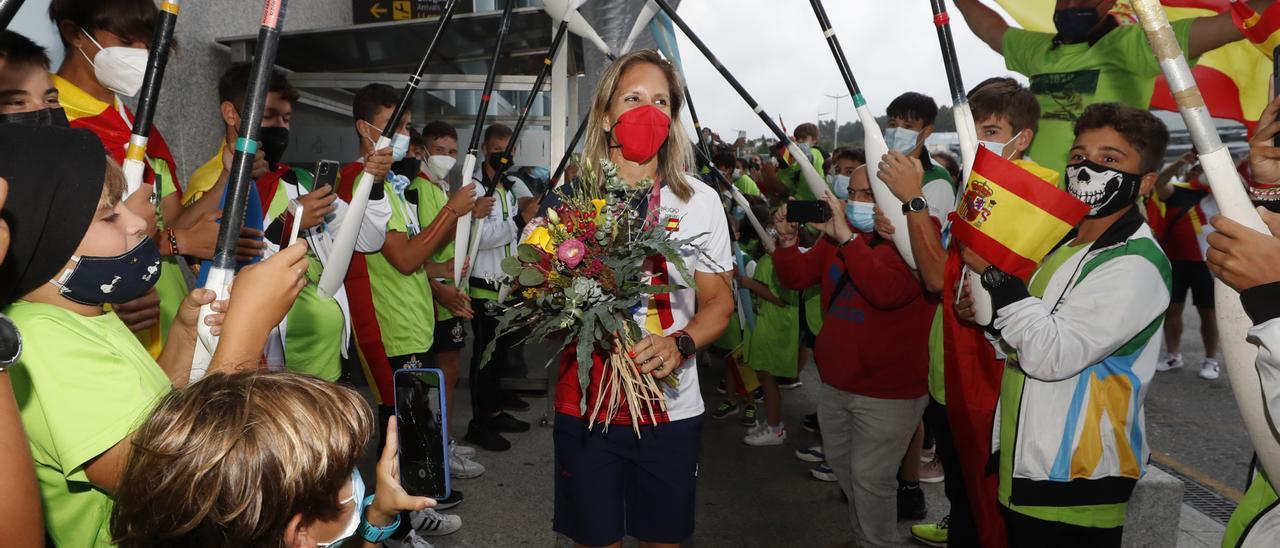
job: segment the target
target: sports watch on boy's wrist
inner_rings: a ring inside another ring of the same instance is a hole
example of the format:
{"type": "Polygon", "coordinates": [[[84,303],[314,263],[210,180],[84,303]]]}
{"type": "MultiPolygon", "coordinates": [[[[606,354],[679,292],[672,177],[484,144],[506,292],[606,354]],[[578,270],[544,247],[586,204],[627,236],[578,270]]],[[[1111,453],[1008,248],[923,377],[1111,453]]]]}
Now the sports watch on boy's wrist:
{"type": "MultiPolygon", "coordinates": [[[[361,515],[361,520],[355,535],[369,543],[381,543],[391,538],[399,527],[401,520],[398,513],[392,522],[384,526],[377,526],[368,522],[366,516],[361,515]]],[[[362,506],[360,506],[361,512],[368,508],[373,502],[375,495],[370,495],[365,498],[362,506]]]]}
{"type": "Polygon", "coordinates": [[[904,215],[909,213],[925,211],[928,206],[927,202],[923,196],[918,196],[902,203],[902,212],[904,215]]]}
{"type": "Polygon", "coordinates": [[[678,350],[682,357],[686,359],[694,355],[697,351],[696,344],[692,337],[686,332],[681,330],[669,336],[674,339],[678,350]]]}
{"type": "Polygon", "coordinates": [[[1003,285],[1009,278],[1008,274],[1000,270],[993,265],[989,265],[981,274],[981,284],[984,289],[991,290],[1003,285]]]}

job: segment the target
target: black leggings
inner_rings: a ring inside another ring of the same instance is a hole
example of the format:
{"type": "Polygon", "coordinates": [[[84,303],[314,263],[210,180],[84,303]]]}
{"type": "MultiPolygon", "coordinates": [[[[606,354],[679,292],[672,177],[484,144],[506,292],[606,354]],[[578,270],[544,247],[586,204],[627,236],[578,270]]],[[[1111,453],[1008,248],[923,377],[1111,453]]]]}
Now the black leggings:
{"type": "Polygon", "coordinates": [[[508,365],[508,347],[511,337],[506,337],[497,344],[488,364],[483,364],[482,359],[485,348],[496,335],[499,323],[498,312],[493,315],[487,314],[485,305],[493,301],[473,298],[472,303],[474,317],[471,321],[474,337],[469,373],[469,379],[472,408],[472,420],[479,420],[493,415],[501,411],[500,380],[508,365]]]}
{"type": "Polygon", "coordinates": [[[947,416],[946,406],[939,403],[931,398],[924,415],[926,427],[933,436],[936,456],[940,461],[945,475],[944,490],[950,504],[950,512],[948,534],[948,548],[979,548],[981,545],[975,521],[971,511],[963,474],[947,416]]]}

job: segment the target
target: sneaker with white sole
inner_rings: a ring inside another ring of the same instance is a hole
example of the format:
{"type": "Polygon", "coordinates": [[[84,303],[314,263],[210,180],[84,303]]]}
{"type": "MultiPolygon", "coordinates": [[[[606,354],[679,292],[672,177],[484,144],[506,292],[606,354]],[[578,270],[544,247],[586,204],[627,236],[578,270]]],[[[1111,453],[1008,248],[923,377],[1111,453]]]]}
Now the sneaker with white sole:
{"type": "Polygon", "coordinates": [[[427,540],[411,529],[405,538],[398,540],[389,539],[383,542],[383,546],[390,548],[433,548],[433,545],[427,540]]]}
{"type": "Polygon", "coordinates": [[[821,463],[825,461],[825,456],[820,445],[817,445],[809,447],[795,450],[795,457],[801,461],[813,463],[821,463]]]}
{"type": "Polygon", "coordinates": [[[485,473],[485,467],[458,451],[456,446],[452,446],[449,458],[449,468],[451,477],[455,479],[471,479],[479,477],[485,473]]]}
{"type": "Polygon", "coordinates": [[[453,451],[465,457],[470,458],[476,454],[476,449],[472,447],[457,444],[456,440],[450,440],[450,445],[453,451]]]}
{"type": "Polygon", "coordinates": [[[1159,362],[1157,363],[1155,368],[1157,372],[1164,372],[1182,368],[1184,364],[1182,357],[1180,353],[1174,353],[1172,354],[1164,354],[1159,362]]]}
{"type": "Polygon", "coordinates": [[[838,480],[832,469],[824,463],[818,466],[811,468],[810,471],[811,476],[820,481],[829,482],[836,482],[838,480]]]}
{"type": "Polygon", "coordinates": [[[462,527],[462,520],[460,516],[440,513],[429,508],[423,510],[410,513],[410,521],[413,531],[423,536],[442,536],[454,533],[462,527]]]}
{"type": "Polygon", "coordinates": [[[780,425],[776,427],[768,426],[763,426],[752,432],[743,438],[744,443],[751,446],[766,446],[781,445],[787,437],[786,428],[780,425]]]}
{"type": "Polygon", "coordinates": [[[945,480],[945,475],[939,459],[935,458],[927,463],[921,464],[919,468],[919,482],[926,483],[939,483],[945,480]]]}
{"type": "Polygon", "coordinates": [[[1215,380],[1219,378],[1220,374],[1220,365],[1217,359],[1205,358],[1202,363],[1202,367],[1199,373],[1199,377],[1206,380],[1215,380]]]}

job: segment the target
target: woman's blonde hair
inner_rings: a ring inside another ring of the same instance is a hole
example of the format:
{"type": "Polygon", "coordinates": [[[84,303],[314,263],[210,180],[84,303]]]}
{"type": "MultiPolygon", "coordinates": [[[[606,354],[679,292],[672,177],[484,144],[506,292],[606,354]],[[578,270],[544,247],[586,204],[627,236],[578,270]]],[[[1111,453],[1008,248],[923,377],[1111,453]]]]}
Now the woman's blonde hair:
{"type": "Polygon", "coordinates": [[[688,167],[693,165],[692,144],[682,124],[681,115],[684,104],[684,84],[676,68],[655,50],[648,49],[631,52],[617,59],[605,70],[591,105],[584,147],[583,157],[589,160],[596,181],[601,181],[602,173],[599,160],[610,158],[610,127],[605,127],[605,118],[608,114],[621,78],[629,68],[640,63],[649,63],[659,68],[666,76],[669,87],[671,123],[668,138],[658,152],[658,176],[681,200],[689,201],[694,191],[685,178],[688,167]]]}
{"type": "Polygon", "coordinates": [[[302,514],[304,521],[337,519],[342,510],[337,496],[348,482],[372,430],[373,419],[367,403],[354,390],[309,376],[291,373],[238,372],[212,375],[165,396],[134,435],[132,452],[116,493],[110,525],[115,542],[123,546],[282,546],[285,529],[293,515],[302,514]]]}

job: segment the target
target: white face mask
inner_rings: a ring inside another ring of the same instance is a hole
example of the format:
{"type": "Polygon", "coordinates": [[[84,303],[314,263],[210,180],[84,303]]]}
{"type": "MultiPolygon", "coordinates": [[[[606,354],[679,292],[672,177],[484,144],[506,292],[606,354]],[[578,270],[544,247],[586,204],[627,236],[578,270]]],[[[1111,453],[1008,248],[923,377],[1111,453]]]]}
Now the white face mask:
{"type": "Polygon", "coordinates": [[[1004,158],[1004,152],[1007,146],[1017,139],[1020,133],[1013,135],[1015,136],[1008,141],[1003,143],[991,141],[980,140],[979,144],[994,153],[1004,158]]]}
{"type": "Polygon", "coordinates": [[[424,171],[429,174],[432,180],[437,182],[441,182],[445,180],[447,175],[453,168],[456,164],[457,160],[455,157],[446,155],[430,155],[425,162],[424,171]]]}
{"type": "Polygon", "coordinates": [[[349,519],[342,532],[331,541],[317,543],[317,547],[334,547],[344,544],[346,540],[351,539],[356,533],[362,518],[365,487],[357,467],[352,474],[352,496],[338,503],[341,507],[354,503],[354,511],[349,519]]]}
{"type": "Polygon", "coordinates": [[[887,129],[884,134],[885,139],[889,149],[898,151],[904,154],[909,155],[916,147],[920,133],[917,131],[901,127],[887,129]]]}
{"type": "Polygon", "coordinates": [[[734,169],[733,173],[732,171],[732,176],[734,180],[735,180],[742,177],[742,170],[740,169],[734,169]]]}
{"type": "Polygon", "coordinates": [[[137,94],[143,82],[149,51],[143,48],[117,47],[104,48],[88,33],[81,28],[82,33],[100,49],[98,53],[92,60],[81,48],[80,52],[93,66],[96,79],[104,86],[120,96],[131,97],[137,94]]]}

